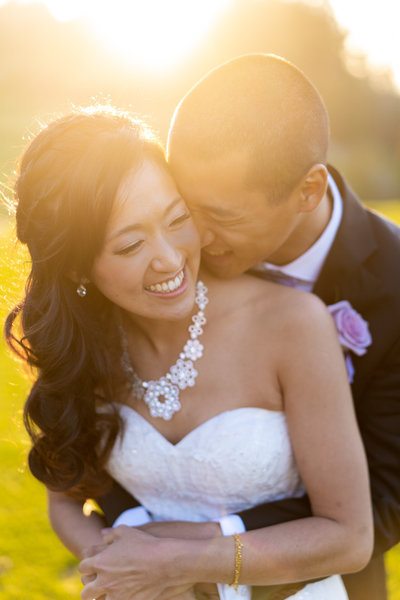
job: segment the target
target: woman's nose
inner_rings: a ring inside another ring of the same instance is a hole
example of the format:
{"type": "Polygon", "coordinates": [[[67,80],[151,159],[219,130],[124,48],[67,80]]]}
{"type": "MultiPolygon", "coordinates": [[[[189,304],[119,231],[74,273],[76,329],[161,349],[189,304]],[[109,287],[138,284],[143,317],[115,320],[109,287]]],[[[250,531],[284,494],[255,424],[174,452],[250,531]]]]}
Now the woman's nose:
{"type": "Polygon", "coordinates": [[[174,273],[183,267],[183,256],[181,250],[164,238],[157,245],[156,251],[152,260],[152,267],[155,271],[169,273],[174,273]]]}

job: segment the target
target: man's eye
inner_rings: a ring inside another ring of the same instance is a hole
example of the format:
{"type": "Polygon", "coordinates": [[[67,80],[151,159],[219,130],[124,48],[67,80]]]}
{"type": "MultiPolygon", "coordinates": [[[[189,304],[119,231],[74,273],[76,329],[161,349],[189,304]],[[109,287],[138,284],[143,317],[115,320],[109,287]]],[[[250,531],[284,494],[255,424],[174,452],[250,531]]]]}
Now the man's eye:
{"type": "Polygon", "coordinates": [[[143,243],[142,239],[125,247],[120,250],[116,251],[117,256],[118,255],[124,255],[129,254],[140,248],[143,243]]]}

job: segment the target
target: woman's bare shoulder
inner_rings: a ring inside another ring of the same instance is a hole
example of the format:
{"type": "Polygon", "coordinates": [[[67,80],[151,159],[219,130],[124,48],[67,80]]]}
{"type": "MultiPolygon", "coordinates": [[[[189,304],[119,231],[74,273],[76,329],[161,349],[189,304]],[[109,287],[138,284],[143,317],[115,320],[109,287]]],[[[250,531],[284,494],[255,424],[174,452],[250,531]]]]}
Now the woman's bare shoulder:
{"type": "Polygon", "coordinates": [[[281,295],[283,287],[276,284],[245,273],[235,277],[227,279],[219,278],[213,275],[206,273],[202,278],[208,287],[217,297],[229,295],[230,297],[237,298],[238,296],[242,298],[256,298],[258,296],[267,300],[270,296],[281,295]]]}
{"type": "Polygon", "coordinates": [[[278,333],[284,334],[290,332],[291,338],[295,332],[300,332],[306,328],[313,328],[330,321],[331,318],[324,303],[315,295],[264,280],[247,274],[230,279],[220,279],[213,276],[207,276],[203,278],[210,291],[210,301],[209,310],[215,311],[217,315],[240,311],[241,317],[245,311],[250,318],[258,323],[261,331],[268,330],[271,334],[271,328],[278,333]]]}

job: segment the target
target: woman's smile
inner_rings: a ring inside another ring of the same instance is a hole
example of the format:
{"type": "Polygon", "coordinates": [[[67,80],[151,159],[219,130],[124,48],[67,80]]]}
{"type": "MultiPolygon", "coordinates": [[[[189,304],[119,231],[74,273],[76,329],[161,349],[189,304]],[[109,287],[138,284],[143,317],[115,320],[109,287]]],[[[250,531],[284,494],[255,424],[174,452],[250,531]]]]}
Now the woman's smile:
{"type": "Polygon", "coordinates": [[[187,281],[185,277],[185,272],[183,268],[177,275],[170,278],[145,287],[146,291],[160,297],[174,297],[183,292],[184,292],[187,287],[187,281]]]}

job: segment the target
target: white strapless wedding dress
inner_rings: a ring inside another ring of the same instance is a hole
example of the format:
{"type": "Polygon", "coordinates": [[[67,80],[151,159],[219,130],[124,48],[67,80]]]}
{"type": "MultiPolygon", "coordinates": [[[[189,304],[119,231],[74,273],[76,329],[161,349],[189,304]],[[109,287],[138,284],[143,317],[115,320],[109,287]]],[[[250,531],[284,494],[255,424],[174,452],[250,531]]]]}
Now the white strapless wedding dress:
{"type": "MultiPolygon", "coordinates": [[[[213,520],[229,514],[234,514],[269,501],[303,494],[304,490],[295,462],[290,442],[284,413],[258,408],[247,407],[226,411],[210,419],[194,429],[175,445],[166,440],[148,421],[128,406],[118,405],[125,425],[125,433],[116,442],[108,462],[108,472],[151,513],[154,520],[183,520],[198,521],[213,520]]],[[[309,584],[289,598],[292,600],[348,600],[347,595],[340,576],[333,576],[315,583],[309,584]]]]}

